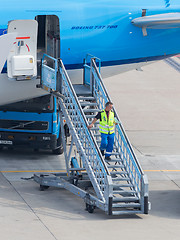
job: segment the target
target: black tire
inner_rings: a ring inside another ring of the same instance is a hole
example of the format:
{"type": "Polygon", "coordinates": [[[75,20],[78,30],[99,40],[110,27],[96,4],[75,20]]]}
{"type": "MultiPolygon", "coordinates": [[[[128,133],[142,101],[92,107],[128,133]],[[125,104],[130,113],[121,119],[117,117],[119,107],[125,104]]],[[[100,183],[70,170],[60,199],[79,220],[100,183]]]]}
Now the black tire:
{"type": "Polygon", "coordinates": [[[93,205],[89,205],[88,210],[89,213],[93,213],[94,211],[94,206],[93,205]]]}
{"type": "Polygon", "coordinates": [[[40,186],[40,191],[43,191],[49,188],[49,186],[41,185],[40,186]]]}
{"type": "Polygon", "coordinates": [[[60,147],[51,151],[54,153],[52,154],[59,155],[63,154],[64,150],[63,147],[60,147]]]}
{"type": "Polygon", "coordinates": [[[57,148],[52,150],[53,154],[58,155],[64,154],[63,153],[64,151],[62,141],[62,137],[60,132],[59,137],[57,140],[57,145],[58,147],[57,148]]]}

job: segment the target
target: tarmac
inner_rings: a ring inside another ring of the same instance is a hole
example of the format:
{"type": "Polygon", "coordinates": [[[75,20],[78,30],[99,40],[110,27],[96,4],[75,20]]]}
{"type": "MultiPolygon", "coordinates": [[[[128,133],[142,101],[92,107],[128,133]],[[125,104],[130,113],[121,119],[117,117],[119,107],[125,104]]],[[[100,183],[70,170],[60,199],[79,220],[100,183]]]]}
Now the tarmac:
{"type": "Polygon", "coordinates": [[[180,236],[180,116],[180,89],[179,58],[177,57],[171,59],[176,62],[176,66],[165,61],[161,61],[145,66],[137,70],[132,70],[103,80],[105,84],[141,165],[149,180],[149,199],[152,208],[148,215],[116,216],[109,216],[100,210],[96,208],[93,214],[86,212],[83,200],[63,189],[50,188],[45,191],[39,191],[39,185],[32,180],[24,180],[21,178],[29,178],[36,172],[60,172],[65,169],[64,156],[55,156],[48,152],[34,152],[26,149],[18,150],[10,150],[4,149],[0,154],[0,238],[3,240],[41,240],[69,240],[76,239],[80,240],[119,239],[157,240],[161,239],[166,240],[179,240],[180,236]]]}

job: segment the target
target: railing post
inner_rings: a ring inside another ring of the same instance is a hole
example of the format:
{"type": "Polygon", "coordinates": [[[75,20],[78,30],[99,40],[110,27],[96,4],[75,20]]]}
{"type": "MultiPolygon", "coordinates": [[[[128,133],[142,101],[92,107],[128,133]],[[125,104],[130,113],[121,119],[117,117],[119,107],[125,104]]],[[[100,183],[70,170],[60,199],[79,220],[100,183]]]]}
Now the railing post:
{"type": "Polygon", "coordinates": [[[105,193],[105,197],[107,205],[107,210],[106,210],[108,214],[108,215],[112,215],[112,205],[113,201],[112,203],[113,197],[113,184],[111,176],[107,176],[107,180],[106,178],[107,182],[106,185],[107,187],[105,193]]]}
{"type": "Polygon", "coordinates": [[[149,194],[148,185],[148,180],[147,175],[142,175],[141,182],[141,203],[142,209],[141,209],[144,214],[148,214],[149,208],[149,200],[148,198],[149,194]]]}

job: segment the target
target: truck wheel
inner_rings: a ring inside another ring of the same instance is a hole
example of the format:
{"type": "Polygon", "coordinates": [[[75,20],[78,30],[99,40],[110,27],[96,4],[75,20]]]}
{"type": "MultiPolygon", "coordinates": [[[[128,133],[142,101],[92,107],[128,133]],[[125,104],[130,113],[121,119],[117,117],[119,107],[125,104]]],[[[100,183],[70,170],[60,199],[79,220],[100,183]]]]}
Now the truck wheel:
{"type": "Polygon", "coordinates": [[[59,148],[52,150],[53,154],[59,155],[63,154],[64,150],[63,147],[60,146],[59,148]]]}
{"type": "Polygon", "coordinates": [[[53,154],[59,155],[63,154],[64,151],[62,141],[61,133],[60,132],[59,137],[57,140],[57,144],[58,148],[52,150],[53,154]]]}

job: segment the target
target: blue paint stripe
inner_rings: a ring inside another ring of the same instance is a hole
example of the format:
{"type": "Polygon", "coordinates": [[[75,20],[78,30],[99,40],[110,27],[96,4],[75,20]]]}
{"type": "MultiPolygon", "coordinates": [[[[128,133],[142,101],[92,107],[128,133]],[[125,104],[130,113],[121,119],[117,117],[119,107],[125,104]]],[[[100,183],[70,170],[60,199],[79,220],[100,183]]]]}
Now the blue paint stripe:
{"type": "Polygon", "coordinates": [[[7,33],[7,29],[0,29],[0,35],[2,35],[7,33]]]}
{"type": "MultiPolygon", "coordinates": [[[[177,54],[171,54],[169,55],[163,56],[165,55],[160,56],[146,57],[142,58],[130,59],[123,60],[111,61],[102,61],[101,64],[102,67],[112,66],[119,65],[130,64],[143,62],[150,61],[160,60],[171,57],[177,54]]],[[[83,68],[84,63],[81,63],[77,64],[65,64],[65,68],[68,70],[76,69],[80,69],[83,68]]]]}

